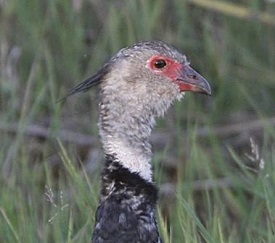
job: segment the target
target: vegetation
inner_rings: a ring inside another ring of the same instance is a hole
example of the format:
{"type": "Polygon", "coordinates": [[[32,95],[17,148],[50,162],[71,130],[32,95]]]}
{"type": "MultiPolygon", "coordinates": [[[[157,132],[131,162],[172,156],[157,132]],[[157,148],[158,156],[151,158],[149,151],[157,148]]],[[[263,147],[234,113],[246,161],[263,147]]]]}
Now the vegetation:
{"type": "Polygon", "coordinates": [[[73,86],[96,71],[116,51],[139,40],[160,39],[173,45],[184,52],[195,69],[208,79],[213,89],[213,98],[187,93],[183,102],[176,103],[165,119],[159,120],[153,139],[155,148],[154,164],[156,180],[160,187],[159,223],[164,242],[275,242],[275,118],[274,114],[275,94],[275,2],[270,0],[208,1],[191,0],[151,1],[138,0],[106,1],[74,0],[70,1],[2,0],[0,4],[0,223],[0,242],[90,242],[100,183],[100,169],[103,155],[97,136],[96,90],[72,97],[64,104],[56,102],[73,86]]]}

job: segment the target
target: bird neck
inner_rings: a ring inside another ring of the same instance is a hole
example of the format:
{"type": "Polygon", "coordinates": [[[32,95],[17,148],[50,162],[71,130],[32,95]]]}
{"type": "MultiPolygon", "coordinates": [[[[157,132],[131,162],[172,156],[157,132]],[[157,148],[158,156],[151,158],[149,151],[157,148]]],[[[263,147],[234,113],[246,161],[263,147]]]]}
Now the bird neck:
{"type": "Polygon", "coordinates": [[[152,172],[151,163],[152,153],[150,139],[152,129],[155,123],[154,115],[150,115],[150,113],[136,107],[131,107],[131,104],[126,104],[120,103],[117,99],[114,103],[108,97],[108,102],[105,102],[104,98],[101,99],[100,109],[99,130],[105,154],[110,155],[125,168],[127,168],[130,172],[139,174],[144,179],[149,182],[152,182],[152,172]]]}

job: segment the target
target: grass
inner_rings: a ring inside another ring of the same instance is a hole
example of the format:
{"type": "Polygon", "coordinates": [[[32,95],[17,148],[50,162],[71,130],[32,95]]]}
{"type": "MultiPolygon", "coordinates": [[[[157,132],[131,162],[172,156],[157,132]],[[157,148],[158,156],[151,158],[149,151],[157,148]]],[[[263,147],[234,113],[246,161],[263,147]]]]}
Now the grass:
{"type": "Polygon", "coordinates": [[[101,145],[80,135],[97,136],[96,90],[83,95],[72,97],[64,105],[55,102],[77,83],[93,73],[114,53],[122,47],[139,40],[160,39],[169,43],[184,51],[193,66],[210,81],[213,91],[212,99],[188,93],[184,100],[170,109],[165,119],[159,120],[155,134],[166,134],[161,140],[155,139],[155,154],[154,159],[155,179],[160,187],[158,218],[162,237],[167,242],[275,242],[275,171],[274,123],[275,85],[275,43],[274,21],[266,16],[274,16],[275,4],[270,1],[253,0],[249,6],[246,1],[238,1],[239,6],[227,1],[217,5],[215,1],[187,1],[183,0],[163,1],[56,1],[14,0],[0,2],[0,171],[0,242],[90,242],[100,184],[100,165],[96,163],[102,160],[101,145]],[[230,9],[241,6],[242,13],[258,13],[258,18],[250,18],[245,15],[231,14],[230,9]],[[238,130],[226,131],[229,125],[238,125],[238,130]],[[259,125],[248,128],[252,121],[257,121],[259,125]],[[251,148],[250,137],[254,139],[251,148]],[[36,125],[43,129],[38,131],[36,125]]]}

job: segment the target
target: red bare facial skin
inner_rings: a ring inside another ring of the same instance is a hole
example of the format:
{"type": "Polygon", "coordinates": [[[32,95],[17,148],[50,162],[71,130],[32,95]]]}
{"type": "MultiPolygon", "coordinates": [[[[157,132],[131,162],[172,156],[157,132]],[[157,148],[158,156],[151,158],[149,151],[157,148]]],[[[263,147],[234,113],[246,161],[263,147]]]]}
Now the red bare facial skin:
{"type": "Polygon", "coordinates": [[[159,55],[153,55],[147,62],[147,67],[153,72],[158,75],[162,75],[168,78],[173,82],[178,85],[181,92],[187,91],[191,91],[200,93],[205,94],[211,96],[211,89],[209,84],[207,80],[205,79],[198,73],[189,66],[189,64],[183,64],[176,61],[168,57],[159,55]],[[158,65],[161,64],[165,63],[165,65],[158,65]]]}

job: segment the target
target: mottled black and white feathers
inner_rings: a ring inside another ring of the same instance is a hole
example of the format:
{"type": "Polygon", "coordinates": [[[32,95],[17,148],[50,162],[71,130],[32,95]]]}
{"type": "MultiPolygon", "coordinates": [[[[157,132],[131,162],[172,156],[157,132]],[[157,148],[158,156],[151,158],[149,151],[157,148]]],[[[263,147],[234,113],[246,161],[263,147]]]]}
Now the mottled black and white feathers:
{"type": "Polygon", "coordinates": [[[99,206],[96,213],[96,222],[93,235],[93,242],[96,243],[114,242],[127,243],[135,242],[146,243],[150,242],[155,243],[161,242],[160,239],[157,227],[155,215],[155,210],[157,199],[157,188],[150,182],[148,182],[142,178],[136,173],[131,173],[128,169],[123,167],[120,163],[115,161],[115,158],[111,156],[107,156],[105,167],[102,174],[102,186],[99,206]]]}

